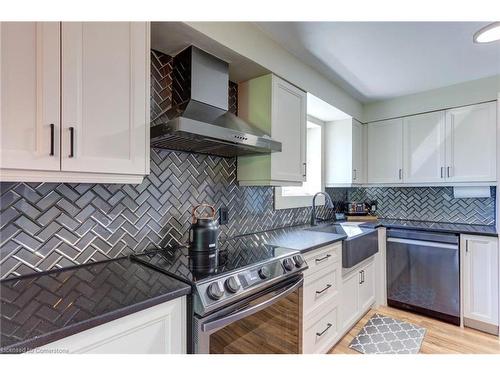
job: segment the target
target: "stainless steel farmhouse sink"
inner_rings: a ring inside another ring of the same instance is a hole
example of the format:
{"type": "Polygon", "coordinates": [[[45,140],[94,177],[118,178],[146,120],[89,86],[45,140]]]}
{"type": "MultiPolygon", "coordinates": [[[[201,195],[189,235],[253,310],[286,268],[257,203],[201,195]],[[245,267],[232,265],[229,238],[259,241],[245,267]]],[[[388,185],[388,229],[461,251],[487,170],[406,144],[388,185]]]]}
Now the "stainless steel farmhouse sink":
{"type": "Polygon", "coordinates": [[[350,268],[378,252],[378,234],[376,229],[360,227],[359,225],[345,223],[347,224],[335,224],[316,226],[306,229],[312,231],[340,234],[347,235],[347,239],[344,240],[342,246],[342,268],[350,268]]]}

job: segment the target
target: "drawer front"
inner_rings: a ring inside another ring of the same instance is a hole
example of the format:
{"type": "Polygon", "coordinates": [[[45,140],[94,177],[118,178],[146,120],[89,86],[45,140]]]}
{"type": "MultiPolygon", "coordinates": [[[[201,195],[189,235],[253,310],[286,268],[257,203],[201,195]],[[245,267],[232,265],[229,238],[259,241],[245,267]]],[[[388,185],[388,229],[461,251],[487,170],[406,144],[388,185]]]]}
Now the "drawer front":
{"type": "Polygon", "coordinates": [[[324,305],[329,304],[334,296],[336,296],[339,292],[340,274],[341,270],[340,266],[340,262],[335,262],[330,266],[310,275],[305,279],[303,296],[304,318],[315,310],[320,308],[324,305]]]}
{"type": "Polygon", "coordinates": [[[314,273],[321,269],[325,268],[340,260],[340,257],[342,246],[341,242],[335,244],[318,249],[306,254],[304,257],[309,267],[304,274],[306,276],[314,273]]]}
{"type": "Polygon", "coordinates": [[[305,328],[303,340],[303,353],[307,354],[318,353],[326,353],[336,342],[338,338],[339,330],[338,331],[339,319],[338,306],[336,306],[331,309],[326,311],[327,312],[319,317],[310,327],[305,328]]]}

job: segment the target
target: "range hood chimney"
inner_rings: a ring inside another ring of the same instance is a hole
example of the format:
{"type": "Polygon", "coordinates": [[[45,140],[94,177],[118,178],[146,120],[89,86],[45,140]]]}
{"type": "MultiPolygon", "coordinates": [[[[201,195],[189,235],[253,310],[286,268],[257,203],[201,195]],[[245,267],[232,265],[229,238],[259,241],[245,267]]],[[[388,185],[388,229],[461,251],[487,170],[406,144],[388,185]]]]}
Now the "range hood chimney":
{"type": "Polygon", "coordinates": [[[156,118],[167,118],[167,121],[158,123],[153,118],[151,130],[151,147],[208,154],[226,157],[232,157],[240,155],[262,154],[281,151],[281,143],[271,139],[269,135],[228,111],[228,97],[229,83],[228,64],[214,56],[191,45],[173,58],[172,108],[156,118]]]}

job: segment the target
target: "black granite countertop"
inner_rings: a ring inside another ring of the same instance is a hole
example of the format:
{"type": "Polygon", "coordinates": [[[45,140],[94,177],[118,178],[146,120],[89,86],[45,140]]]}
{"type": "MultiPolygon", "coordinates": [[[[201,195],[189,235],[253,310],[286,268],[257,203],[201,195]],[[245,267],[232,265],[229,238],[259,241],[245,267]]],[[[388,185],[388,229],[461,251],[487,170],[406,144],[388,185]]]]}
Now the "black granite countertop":
{"type": "MultiPolygon", "coordinates": [[[[346,235],[313,231],[309,230],[311,225],[305,224],[296,226],[283,228],[260,232],[244,236],[252,240],[272,245],[286,247],[306,252],[346,239],[346,235]]],[[[435,231],[460,234],[468,234],[490,236],[498,236],[495,226],[491,225],[458,224],[452,223],[421,221],[390,219],[380,219],[376,221],[360,223],[360,226],[367,228],[376,228],[380,227],[410,229],[430,231],[435,231]]],[[[346,223],[332,220],[319,223],[319,225],[329,225],[346,223]]],[[[347,222],[351,224],[357,224],[354,222],[347,222]]]]}
{"type": "Polygon", "coordinates": [[[63,270],[21,277],[0,282],[0,316],[1,320],[0,353],[15,353],[24,352],[124,316],[190,293],[190,286],[173,278],[131,261],[127,257],[115,260],[85,265],[63,270]]]}
{"type": "Polygon", "coordinates": [[[366,222],[360,225],[366,227],[372,227],[374,228],[382,226],[387,228],[404,229],[410,229],[428,231],[436,231],[449,233],[478,235],[489,236],[493,236],[497,237],[498,235],[495,225],[482,225],[468,224],[448,223],[440,222],[418,221],[411,220],[389,219],[380,219],[373,222],[366,222]]]}

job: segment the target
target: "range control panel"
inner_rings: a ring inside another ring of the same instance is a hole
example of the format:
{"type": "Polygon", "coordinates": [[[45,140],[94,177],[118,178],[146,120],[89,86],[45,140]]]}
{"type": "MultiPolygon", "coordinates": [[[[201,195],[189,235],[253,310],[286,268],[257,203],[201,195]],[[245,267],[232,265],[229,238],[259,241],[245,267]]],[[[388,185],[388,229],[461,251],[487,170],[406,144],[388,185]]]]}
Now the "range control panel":
{"type": "Polygon", "coordinates": [[[196,285],[197,299],[195,306],[195,312],[202,314],[223,306],[230,302],[252,294],[253,291],[257,291],[268,285],[271,285],[286,277],[303,271],[308,267],[304,259],[301,254],[297,253],[292,255],[270,260],[268,262],[223,275],[218,278],[210,280],[202,284],[196,285]]]}

